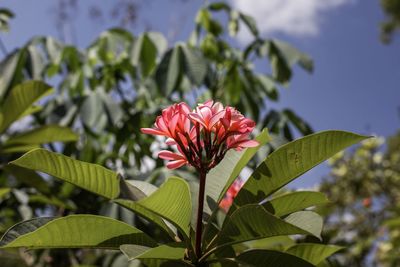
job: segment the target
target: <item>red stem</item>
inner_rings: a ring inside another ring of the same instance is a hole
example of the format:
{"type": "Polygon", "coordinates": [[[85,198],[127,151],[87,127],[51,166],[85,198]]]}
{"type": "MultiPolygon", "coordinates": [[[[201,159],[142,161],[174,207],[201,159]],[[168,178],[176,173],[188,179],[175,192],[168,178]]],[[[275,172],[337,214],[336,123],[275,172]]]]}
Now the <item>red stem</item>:
{"type": "Polygon", "coordinates": [[[204,198],[205,191],[206,177],[206,171],[202,170],[199,170],[200,186],[199,190],[198,203],[197,219],[196,226],[195,248],[195,252],[197,256],[199,259],[202,255],[201,247],[202,231],[202,218],[203,214],[204,198]]]}

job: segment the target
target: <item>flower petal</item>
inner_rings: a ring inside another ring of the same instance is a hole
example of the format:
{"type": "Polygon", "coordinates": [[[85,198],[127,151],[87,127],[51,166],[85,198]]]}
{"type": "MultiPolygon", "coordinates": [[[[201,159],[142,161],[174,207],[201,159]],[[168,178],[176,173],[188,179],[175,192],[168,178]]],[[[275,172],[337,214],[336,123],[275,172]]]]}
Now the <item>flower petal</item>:
{"type": "Polygon", "coordinates": [[[186,164],[187,162],[186,160],[180,159],[182,160],[177,160],[168,162],[166,165],[168,169],[175,169],[180,167],[186,164]]]}
{"type": "Polygon", "coordinates": [[[165,133],[162,131],[157,129],[149,128],[142,128],[140,129],[142,133],[146,134],[157,135],[161,135],[165,136],[165,133]]]}
{"type": "Polygon", "coordinates": [[[159,152],[158,155],[159,158],[167,160],[177,160],[186,159],[181,155],[177,154],[167,150],[163,150],[159,152]]]}

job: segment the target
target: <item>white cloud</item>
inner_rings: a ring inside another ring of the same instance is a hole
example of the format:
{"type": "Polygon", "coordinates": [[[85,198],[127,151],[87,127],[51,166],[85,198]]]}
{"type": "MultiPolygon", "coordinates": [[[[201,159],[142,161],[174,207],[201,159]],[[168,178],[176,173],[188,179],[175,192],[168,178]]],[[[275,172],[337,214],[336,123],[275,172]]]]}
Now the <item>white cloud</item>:
{"type": "MultiPolygon", "coordinates": [[[[318,34],[322,15],[325,12],[343,5],[353,2],[353,0],[232,0],[234,8],[254,17],[257,22],[260,32],[264,35],[272,33],[283,33],[291,35],[304,36],[314,36],[318,34]]],[[[240,41],[247,41],[250,33],[241,31],[239,38],[240,41]]]]}

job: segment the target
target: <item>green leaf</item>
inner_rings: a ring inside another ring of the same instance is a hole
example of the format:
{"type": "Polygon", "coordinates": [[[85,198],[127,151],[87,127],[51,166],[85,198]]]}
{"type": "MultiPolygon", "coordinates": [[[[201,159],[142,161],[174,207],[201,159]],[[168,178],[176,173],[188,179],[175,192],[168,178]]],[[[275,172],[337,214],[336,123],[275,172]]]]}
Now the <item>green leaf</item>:
{"type": "Polygon", "coordinates": [[[183,66],[182,61],[182,53],[179,45],[174,48],[170,50],[165,54],[157,68],[156,73],[156,79],[158,86],[165,96],[169,96],[169,95],[179,84],[182,77],[183,66]]]}
{"type": "Polygon", "coordinates": [[[175,235],[171,229],[170,229],[159,215],[150,210],[149,210],[135,201],[133,201],[125,199],[117,199],[113,201],[113,202],[127,209],[132,211],[136,214],[157,225],[164,231],[173,238],[175,235]]]}
{"type": "Polygon", "coordinates": [[[134,245],[121,245],[120,249],[128,258],[129,260],[138,259],[143,260],[148,259],[171,260],[183,260],[186,248],[183,243],[174,243],[170,244],[167,244],[152,248],[140,246],[134,245]]]}
{"type": "Polygon", "coordinates": [[[12,248],[25,247],[31,249],[54,248],[92,248],[117,249],[124,244],[137,244],[147,246],[155,246],[156,242],[139,230],[125,223],[106,217],[91,215],[72,215],[52,220],[32,231],[26,232],[26,231],[14,239],[8,238],[7,233],[2,239],[2,248],[12,248]]]}
{"type": "Polygon", "coordinates": [[[75,160],[69,157],[42,149],[35,149],[25,154],[16,160],[9,163],[15,165],[25,168],[46,173],[53,176],[109,199],[115,199],[119,194],[119,176],[114,172],[99,165],[87,163],[82,161],[75,160]]]}
{"type": "Polygon", "coordinates": [[[21,54],[20,50],[17,50],[7,55],[7,57],[0,62],[0,99],[4,99],[4,98],[7,94],[10,86],[12,86],[14,78],[16,74],[19,70],[19,63],[21,56],[22,52],[21,54]]]}
{"type": "Polygon", "coordinates": [[[170,177],[165,183],[160,186],[160,188],[148,197],[138,201],[139,204],[169,221],[175,226],[183,232],[189,238],[191,213],[192,212],[190,190],[188,183],[183,179],[176,177],[170,177]]]}
{"type": "Polygon", "coordinates": [[[275,39],[271,41],[274,45],[279,51],[280,55],[282,55],[286,60],[289,64],[291,66],[292,66],[297,63],[306,70],[310,72],[314,71],[313,70],[313,62],[311,58],[307,55],[301,52],[294,47],[287,43],[280,40],[275,39]]]}
{"type": "Polygon", "coordinates": [[[5,233],[0,240],[0,247],[2,247],[10,243],[20,237],[26,234],[33,232],[40,227],[51,221],[55,219],[54,217],[42,217],[40,218],[35,218],[18,223],[13,226],[9,229],[5,233]]]}
{"type": "Polygon", "coordinates": [[[276,216],[281,217],[297,211],[299,211],[312,206],[320,205],[329,203],[329,201],[325,195],[325,194],[319,192],[307,191],[300,191],[291,193],[279,196],[263,204],[264,208],[276,216]]]}
{"type": "Polygon", "coordinates": [[[292,255],[278,251],[268,250],[254,249],[256,250],[250,250],[243,253],[236,257],[236,261],[246,265],[244,266],[252,266],[257,267],[261,266],[266,267],[309,267],[315,266],[306,261],[302,259],[292,255]]]}
{"type": "Polygon", "coordinates": [[[7,129],[13,122],[21,117],[27,109],[29,109],[33,103],[34,103],[39,99],[52,92],[52,88],[42,82],[36,81],[29,81],[17,86],[12,89],[7,97],[4,102],[0,110],[3,118],[2,124],[0,126],[0,133],[7,129]]]}
{"type": "Polygon", "coordinates": [[[222,200],[226,193],[229,188],[236,179],[242,170],[247,164],[250,160],[255,154],[261,146],[268,142],[269,138],[267,129],[264,129],[256,139],[260,144],[258,147],[248,148],[240,152],[233,150],[228,151],[226,155],[222,161],[214,168],[207,174],[205,191],[206,197],[206,204],[204,208],[205,212],[210,214],[217,207],[212,207],[215,206],[222,200]]]}
{"type": "Polygon", "coordinates": [[[303,244],[298,244],[291,247],[287,250],[285,252],[303,259],[313,264],[313,265],[317,265],[321,263],[321,262],[335,253],[344,248],[339,246],[321,244],[307,243],[301,243],[303,244]]]}
{"type": "Polygon", "coordinates": [[[12,175],[18,182],[24,184],[22,185],[32,187],[44,194],[49,194],[50,192],[50,188],[48,182],[46,181],[39,175],[34,171],[16,166],[17,165],[7,165],[3,167],[3,170],[12,175]]]}
{"type": "Polygon", "coordinates": [[[21,153],[22,153],[35,149],[39,148],[39,145],[34,145],[30,144],[26,145],[22,144],[23,145],[16,144],[18,145],[13,145],[5,147],[0,147],[0,153],[3,154],[21,153]]]}
{"type": "Polygon", "coordinates": [[[246,15],[242,13],[239,14],[241,15],[239,15],[242,21],[243,21],[250,31],[254,36],[258,36],[259,33],[258,30],[256,23],[256,22],[253,17],[246,15]]]}
{"type": "Polygon", "coordinates": [[[228,245],[258,239],[275,236],[286,235],[302,234],[306,235],[311,233],[287,222],[271,214],[258,204],[251,204],[242,207],[237,210],[229,217],[227,217],[222,228],[214,242],[210,246],[214,243],[218,246],[214,249],[228,245]]]}
{"type": "Polygon", "coordinates": [[[235,199],[230,211],[231,212],[240,206],[252,203],[258,203],[264,200],[269,196],[290,182],[325,160],[334,155],[338,152],[368,137],[347,132],[341,131],[325,131],[307,136],[291,142],[281,147],[269,155],[257,168],[241,189],[235,199]]]}
{"type": "Polygon", "coordinates": [[[298,211],[287,216],[284,220],[289,223],[298,227],[306,231],[316,237],[322,240],[321,235],[322,230],[323,226],[323,220],[321,216],[314,212],[310,211],[298,211]]]}
{"type": "Polygon", "coordinates": [[[205,60],[202,56],[199,51],[189,47],[185,45],[182,45],[181,47],[183,54],[184,64],[184,68],[185,72],[191,81],[194,85],[199,86],[201,85],[207,73],[207,65],[205,60]]]}
{"type": "Polygon", "coordinates": [[[239,244],[236,246],[245,246],[246,248],[257,249],[269,249],[280,250],[284,250],[289,247],[294,245],[295,241],[287,235],[282,235],[284,236],[276,236],[250,241],[244,242],[246,243],[239,244]]]}
{"type": "Polygon", "coordinates": [[[213,2],[215,3],[210,3],[208,7],[211,10],[215,11],[219,11],[223,9],[229,11],[231,9],[229,5],[223,2],[213,2]]]}
{"type": "Polygon", "coordinates": [[[70,142],[77,141],[79,136],[75,133],[69,128],[56,125],[46,125],[27,132],[10,137],[4,144],[4,146],[8,146],[18,144],[30,144],[34,145],[37,144],[41,144],[55,142],[70,142]]]}
{"type": "Polygon", "coordinates": [[[158,216],[160,216],[170,222],[182,232],[188,238],[190,233],[191,207],[192,204],[191,199],[189,186],[185,180],[177,177],[170,177],[160,188],[149,196],[138,201],[134,201],[118,199],[115,202],[137,213],[150,220],[155,220],[154,222],[167,231],[171,232],[158,216]]]}
{"type": "Polygon", "coordinates": [[[156,46],[146,33],[143,33],[135,42],[132,51],[132,57],[131,62],[133,66],[140,66],[141,71],[143,77],[147,77],[152,71],[156,65],[157,50],[156,46]]]}
{"type": "Polygon", "coordinates": [[[6,196],[11,190],[12,189],[8,188],[0,187],[0,200],[6,196]]]}
{"type": "Polygon", "coordinates": [[[272,40],[271,42],[270,40],[268,48],[269,47],[268,55],[272,70],[272,74],[273,76],[276,80],[284,85],[287,85],[292,75],[292,70],[291,72],[290,64],[286,59],[281,53],[281,52],[272,40]]]}

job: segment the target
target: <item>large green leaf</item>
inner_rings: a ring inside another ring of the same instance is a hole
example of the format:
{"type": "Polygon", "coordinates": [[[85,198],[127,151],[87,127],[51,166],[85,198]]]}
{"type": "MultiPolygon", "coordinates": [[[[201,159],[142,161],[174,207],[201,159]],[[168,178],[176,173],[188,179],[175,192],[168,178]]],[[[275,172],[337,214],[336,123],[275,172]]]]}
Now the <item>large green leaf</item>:
{"type": "Polygon", "coordinates": [[[51,248],[94,248],[117,249],[124,244],[137,244],[151,247],[156,245],[156,242],[139,230],[125,223],[106,217],[91,215],[72,215],[52,220],[32,231],[20,235],[13,239],[7,238],[7,233],[2,240],[2,248],[11,248],[24,247],[32,249],[51,248]]]}
{"type": "Polygon", "coordinates": [[[261,266],[266,267],[313,267],[314,265],[302,259],[292,255],[283,252],[268,250],[254,249],[256,250],[250,250],[243,253],[236,257],[236,261],[246,265],[245,266],[253,267],[257,267],[261,266]]]}
{"type": "Polygon", "coordinates": [[[39,218],[35,218],[18,223],[9,229],[7,231],[2,237],[0,241],[0,247],[4,246],[13,241],[19,237],[34,231],[40,227],[51,221],[55,219],[54,217],[41,217],[39,218]]]}
{"type": "Polygon", "coordinates": [[[279,196],[263,204],[266,209],[276,216],[281,217],[297,211],[299,211],[312,206],[320,205],[329,203],[329,201],[325,195],[325,194],[319,192],[307,191],[297,191],[299,192],[294,192],[279,196]]]}
{"type": "Polygon", "coordinates": [[[20,144],[30,144],[34,145],[37,144],[41,144],[53,142],[57,142],[57,141],[61,142],[78,141],[78,135],[68,128],[56,125],[46,125],[24,133],[13,136],[6,141],[4,145],[6,147],[11,145],[20,144]]]}
{"type": "Polygon", "coordinates": [[[307,243],[301,243],[303,244],[298,244],[291,247],[287,250],[286,249],[286,253],[296,256],[305,260],[313,264],[313,265],[317,265],[319,264],[324,260],[340,250],[344,248],[339,246],[321,244],[307,243]]]}
{"type": "Polygon", "coordinates": [[[159,227],[173,238],[175,235],[173,232],[166,224],[163,220],[161,216],[148,209],[141,205],[136,201],[129,200],[125,199],[115,199],[114,202],[121,206],[134,212],[134,213],[139,215],[149,221],[159,226],[159,227]]]}
{"type": "Polygon", "coordinates": [[[252,203],[258,203],[262,201],[285,185],[343,149],[369,137],[343,131],[324,131],[307,136],[291,142],[281,147],[269,155],[256,169],[239,192],[235,199],[230,211],[231,212],[240,206],[252,203]]]}
{"type": "Polygon", "coordinates": [[[159,246],[153,248],[140,246],[136,245],[121,245],[120,249],[128,258],[129,260],[138,259],[143,260],[148,259],[171,260],[183,260],[186,248],[183,243],[173,243],[171,244],[167,244],[159,246]]]}
{"type": "Polygon", "coordinates": [[[15,87],[11,90],[4,102],[0,110],[0,114],[2,115],[3,119],[2,123],[0,126],[0,133],[7,129],[13,122],[21,117],[36,101],[47,94],[51,93],[52,88],[42,82],[36,81],[29,81],[15,87]]]}
{"type": "Polygon", "coordinates": [[[321,235],[321,234],[323,226],[323,220],[321,216],[314,212],[310,211],[299,211],[288,215],[285,219],[285,221],[302,229],[306,231],[316,237],[322,240],[321,235]]]}
{"type": "Polygon", "coordinates": [[[119,176],[115,173],[99,165],[98,165],[76,160],[66,156],[43,149],[35,149],[25,154],[16,160],[9,163],[15,165],[25,168],[46,173],[80,187],[89,191],[110,199],[116,198],[119,194],[119,176]]]}
{"type": "Polygon", "coordinates": [[[218,204],[224,196],[226,192],[232,184],[237,178],[240,173],[250,160],[255,154],[261,146],[265,144],[269,139],[269,137],[267,129],[264,129],[260,135],[256,139],[260,144],[258,147],[248,148],[242,151],[238,151],[232,150],[228,151],[226,155],[222,161],[214,168],[207,174],[205,191],[206,197],[206,201],[204,211],[209,214],[216,208],[218,204]]]}
{"type": "Polygon", "coordinates": [[[188,183],[183,179],[176,177],[170,177],[160,188],[148,197],[138,201],[139,204],[169,221],[175,226],[182,231],[182,233],[189,237],[190,227],[190,223],[192,208],[191,203],[190,189],[188,183]]]}
{"type": "Polygon", "coordinates": [[[169,221],[176,227],[188,238],[190,231],[190,222],[192,210],[191,204],[192,205],[189,186],[185,180],[177,177],[170,177],[160,188],[149,196],[138,201],[134,201],[119,199],[115,200],[115,202],[137,213],[150,220],[156,219],[154,222],[166,230],[170,231],[160,218],[161,217],[169,221]]]}
{"type": "Polygon", "coordinates": [[[221,230],[218,235],[210,245],[209,247],[212,247],[214,243],[217,247],[214,250],[227,245],[258,239],[275,236],[301,234],[307,235],[312,233],[309,232],[285,221],[273,215],[267,211],[259,204],[251,204],[242,207],[237,210],[229,217],[227,217],[221,230]]]}

